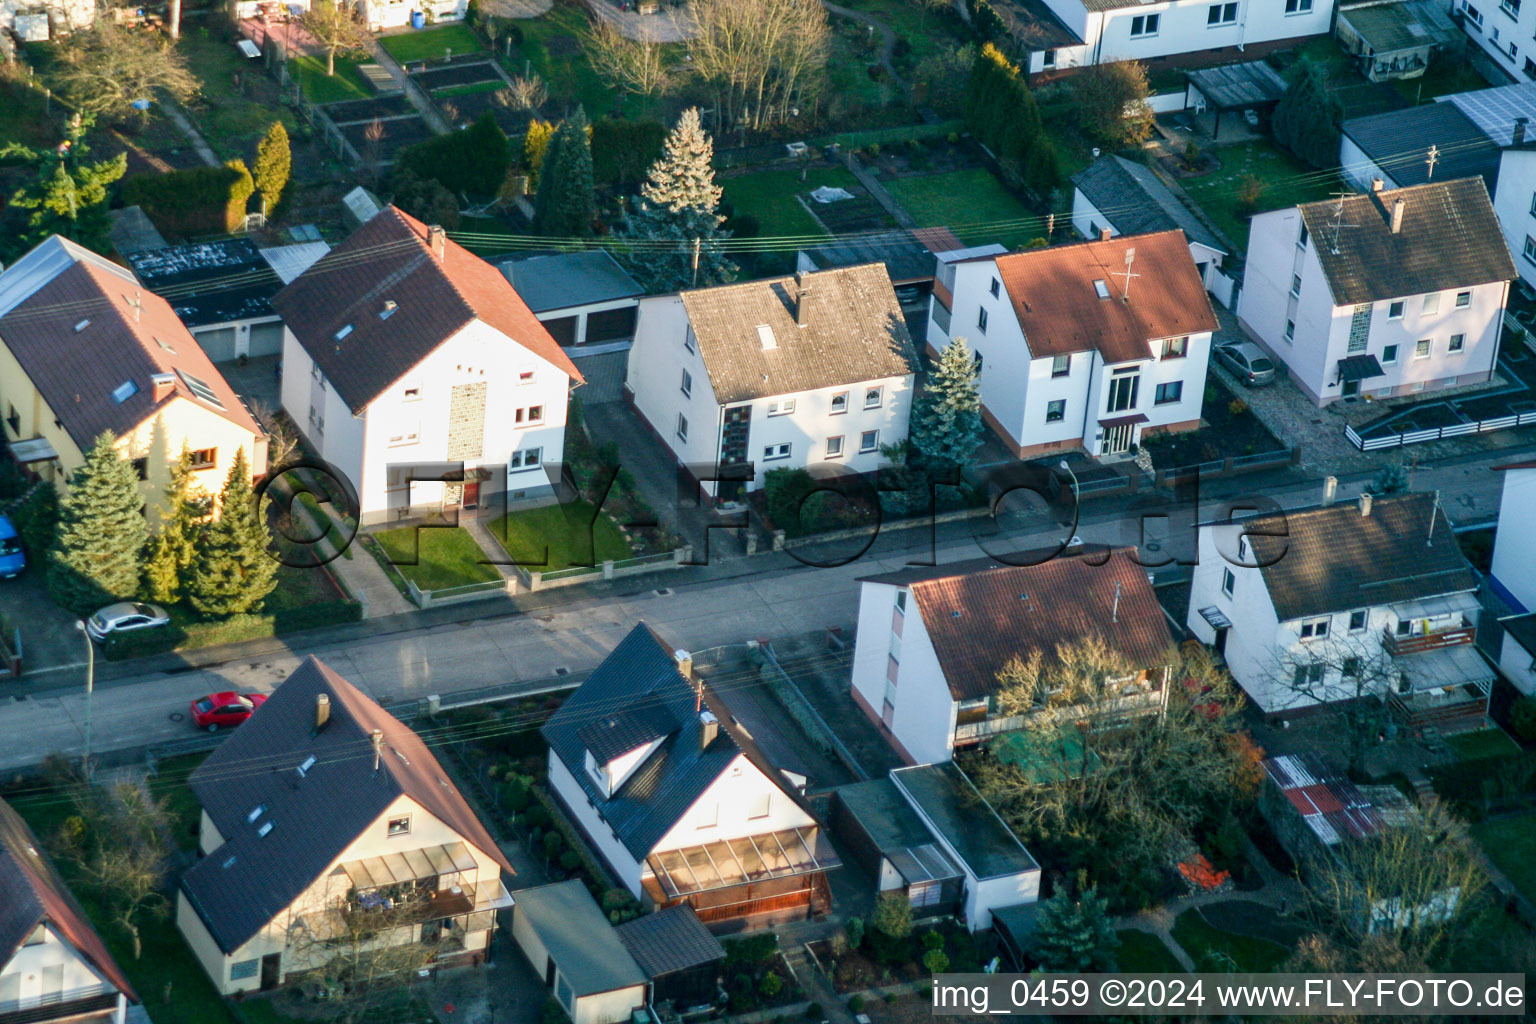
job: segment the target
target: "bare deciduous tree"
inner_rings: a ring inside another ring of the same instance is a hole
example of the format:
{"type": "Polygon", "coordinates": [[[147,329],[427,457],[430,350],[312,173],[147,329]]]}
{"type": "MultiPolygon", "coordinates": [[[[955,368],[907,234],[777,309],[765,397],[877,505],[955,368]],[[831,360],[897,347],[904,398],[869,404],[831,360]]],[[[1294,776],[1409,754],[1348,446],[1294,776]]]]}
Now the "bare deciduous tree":
{"type": "Polygon", "coordinates": [[[516,76],[512,77],[510,87],[498,90],[493,95],[493,103],[516,110],[537,110],[548,98],[546,83],[535,73],[531,77],[516,76]]]}
{"type": "Polygon", "coordinates": [[[114,923],[130,936],[135,960],[142,955],[140,927],[145,915],[164,915],[170,906],[162,887],[171,850],[167,840],[169,817],[164,800],[153,800],[143,788],[124,782],[108,793],[82,781],[76,784],[74,799],[80,815],[68,821],[58,838],[59,853],[75,862],[86,885],[95,890],[114,923]]]}
{"type": "MultiPolygon", "coordinates": [[[[298,448],[298,435],[290,420],[266,402],[254,399],[250,404],[250,410],[268,435],[267,462],[268,472],[284,467],[292,460],[298,448]]],[[[373,130],[371,124],[364,137],[373,130]]],[[[374,125],[381,124],[376,119],[374,125]]]]}
{"type": "Polygon", "coordinates": [[[670,76],[660,44],[650,40],[635,40],[624,37],[610,21],[599,17],[594,20],[582,37],[583,52],[593,68],[617,90],[619,104],[626,93],[636,93],[649,99],[667,88],[670,76]]]}
{"type": "Polygon", "coordinates": [[[310,9],[300,17],[300,25],[319,42],[326,56],[326,74],[331,77],[335,72],[335,60],[338,53],[367,51],[370,38],[366,26],[358,20],[350,6],[339,4],[333,0],[315,0],[310,9]]]}
{"type": "Polygon", "coordinates": [[[721,128],[761,129],[789,118],[796,103],[807,103],[819,92],[825,73],[830,32],[826,12],[816,0],[693,0],[686,11],[696,32],[689,45],[695,71],[714,94],[718,121],[721,128]]]}
{"type": "Polygon", "coordinates": [[[1358,776],[1363,771],[1366,755],[1381,735],[1391,714],[1383,697],[1399,677],[1390,657],[1370,638],[1345,635],[1319,639],[1276,655],[1268,673],[1278,689],[1292,691],[1304,703],[1329,704],[1346,733],[1350,774],[1358,776]]]}
{"type": "Polygon", "coordinates": [[[81,113],[120,120],[136,113],[134,102],[154,99],[162,92],[181,102],[195,95],[199,84],[183,57],[162,37],[152,32],[128,31],[103,15],[90,29],[70,35],[62,47],[60,66],[53,76],[58,88],[81,113]]]}

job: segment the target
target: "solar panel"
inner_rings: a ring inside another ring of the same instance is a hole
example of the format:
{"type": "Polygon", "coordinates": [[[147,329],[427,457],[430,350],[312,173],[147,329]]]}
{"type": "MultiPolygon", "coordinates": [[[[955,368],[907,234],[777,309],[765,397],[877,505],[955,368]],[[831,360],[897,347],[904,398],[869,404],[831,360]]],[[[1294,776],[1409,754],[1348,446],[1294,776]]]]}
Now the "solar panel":
{"type": "Polygon", "coordinates": [[[1511,143],[1514,125],[1517,118],[1524,117],[1536,122],[1536,83],[1522,83],[1443,96],[1438,99],[1454,104],[1487,135],[1496,143],[1504,145],[1511,143]]]}
{"type": "Polygon", "coordinates": [[[197,377],[190,374],[183,370],[177,370],[178,373],[186,385],[196,397],[218,408],[223,409],[223,404],[206,382],[197,377]]]}

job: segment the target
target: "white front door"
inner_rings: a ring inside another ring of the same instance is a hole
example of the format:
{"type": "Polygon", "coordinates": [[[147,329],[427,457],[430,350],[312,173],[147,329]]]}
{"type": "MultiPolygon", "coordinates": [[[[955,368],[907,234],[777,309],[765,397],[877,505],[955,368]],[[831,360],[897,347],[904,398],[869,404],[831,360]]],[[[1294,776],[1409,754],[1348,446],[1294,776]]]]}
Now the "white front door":
{"type": "Polygon", "coordinates": [[[1101,455],[1117,455],[1127,452],[1132,442],[1135,425],[1130,423],[1105,428],[1101,455]]]}

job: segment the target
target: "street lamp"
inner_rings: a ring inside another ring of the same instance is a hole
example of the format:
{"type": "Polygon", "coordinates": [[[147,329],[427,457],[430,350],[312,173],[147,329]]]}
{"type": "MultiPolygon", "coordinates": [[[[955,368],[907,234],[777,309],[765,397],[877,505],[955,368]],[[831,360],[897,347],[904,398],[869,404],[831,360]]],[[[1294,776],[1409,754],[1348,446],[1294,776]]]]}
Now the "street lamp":
{"type": "Polygon", "coordinates": [[[88,655],[87,666],[86,695],[87,699],[86,710],[85,739],[84,756],[82,764],[87,781],[91,776],[92,712],[94,681],[94,644],[88,631],[84,620],[76,620],[75,626],[82,634],[86,642],[88,655]]]}
{"type": "Polygon", "coordinates": [[[1073,490],[1075,500],[1080,501],[1080,495],[1078,481],[1067,460],[1063,459],[1059,462],[1060,468],[1066,471],[1071,479],[1073,490]]]}

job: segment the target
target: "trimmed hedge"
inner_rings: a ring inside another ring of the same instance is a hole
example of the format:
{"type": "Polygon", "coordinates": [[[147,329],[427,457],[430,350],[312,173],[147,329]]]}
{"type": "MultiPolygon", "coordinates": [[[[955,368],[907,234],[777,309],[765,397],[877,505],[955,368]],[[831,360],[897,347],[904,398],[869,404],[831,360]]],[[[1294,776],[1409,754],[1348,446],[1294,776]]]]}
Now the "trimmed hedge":
{"type": "Polygon", "coordinates": [[[1536,752],[1524,752],[1507,756],[1460,761],[1428,768],[1427,772],[1439,796],[1452,805],[1458,815],[1470,821],[1479,821],[1489,814],[1516,807],[1523,807],[1536,801],[1536,752]]]}
{"type": "Polygon", "coordinates": [[[362,617],[362,606],[358,601],[338,599],[272,613],[252,615],[237,615],[221,621],[180,624],[175,622],[164,628],[112,637],[104,646],[104,657],[113,661],[265,638],[311,629],[360,621],[362,617]]]}
{"type": "Polygon", "coordinates": [[[666,126],[660,122],[647,120],[633,121],[614,118],[605,118],[593,123],[591,143],[595,180],[604,183],[630,184],[641,180],[653,162],[660,157],[667,132],[666,126]]]}
{"type": "Polygon", "coordinates": [[[497,196],[512,162],[511,144],[492,114],[487,111],[467,129],[435,137],[404,149],[397,154],[394,164],[396,171],[407,171],[419,178],[436,180],[452,193],[463,192],[483,196],[497,196]]]}
{"type": "Polygon", "coordinates": [[[243,227],[249,199],[255,190],[254,180],[242,160],[234,160],[221,167],[202,167],[159,174],[138,174],[127,179],[123,188],[124,205],[140,205],[162,233],[184,237],[230,234],[243,227]]]}

